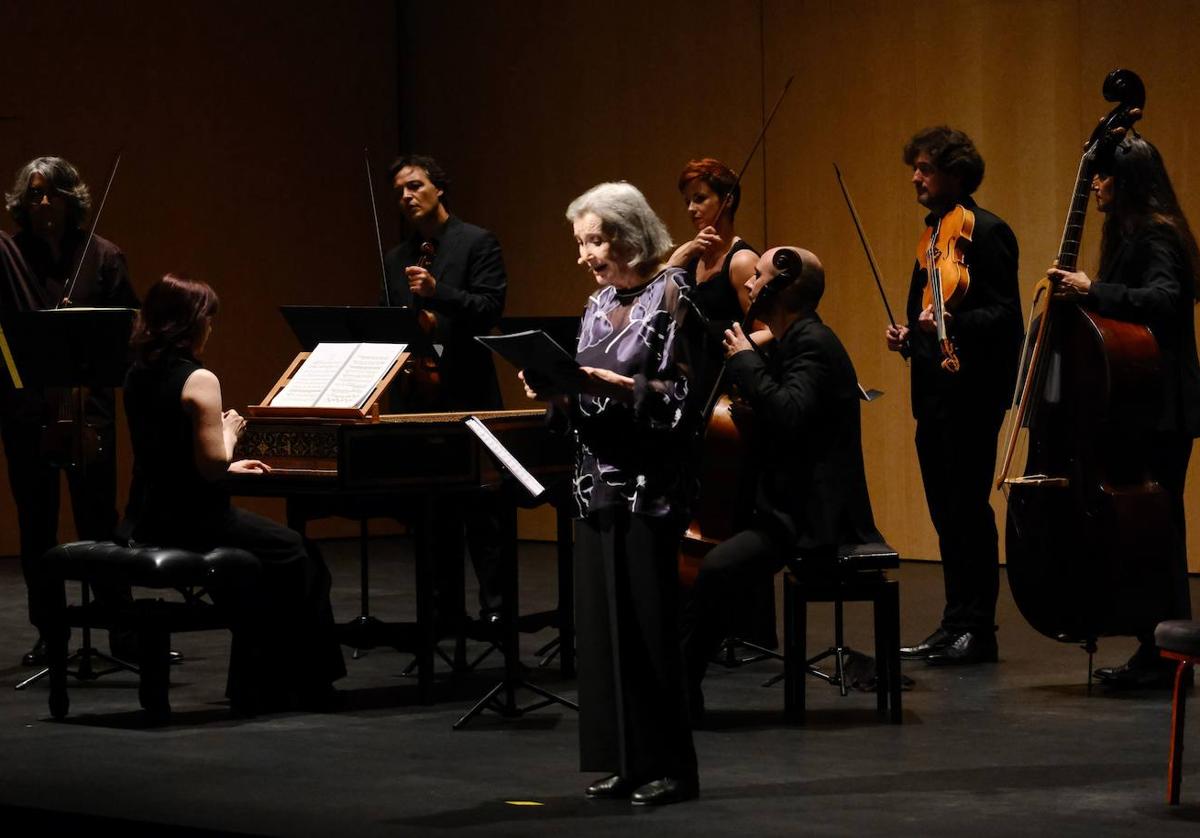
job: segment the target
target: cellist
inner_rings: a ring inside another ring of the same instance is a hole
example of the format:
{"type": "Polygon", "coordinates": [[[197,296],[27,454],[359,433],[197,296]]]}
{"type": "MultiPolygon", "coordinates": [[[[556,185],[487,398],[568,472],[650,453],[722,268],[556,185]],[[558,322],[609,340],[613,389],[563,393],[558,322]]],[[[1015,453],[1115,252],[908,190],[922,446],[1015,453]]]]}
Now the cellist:
{"type": "MultiPolygon", "coordinates": [[[[1200,364],[1197,359],[1193,311],[1200,294],[1200,253],[1156,147],[1140,136],[1132,133],[1117,145],[1108,159],[1099,160],[1092,182],[1097,211],[1104,213],[1098,278],[1094,280],[1081,271],[1067,272],[1052,267],[1047,275],[1056,283],[1056,295],[1074,301],[1106,317],[1147,325],[1158,343],[1164,368],[1161,400],[1146,410],[1131,412],[1145,438],[1151,476],[1169,493],[1171,518],[1170,593],[1159,619],[1190,619],[1191,611],[1187,574],[1186,535],[1183,493],[1193,439],[1200,435],[1200,364]]],[[[1175,666],[1159,658],[1152,637],[1157,620],[1152,617],[1138,634],[1139,648],[1124,665],[1097,669],[1096,678],[1112,687],[1171,687],[1175,666]]]]}
{"type": "Polygon", "coordinates": [[[832,558],[840,545],[876,543],[884,541],[875,526],[863,464],[858,381],[851,359],[836,334],[819,317],[817,309],[825,288],[824,269],[814,253],[792,246],[771,248],[757,261],[754,277],[747,282],[752,314],[760,318],[775,337],[769,359],[758,352],[736,321],[723,335],[729,381],[754,410],[756,429],[753,457],[759,467],[751,525],[721,543],[704,557],[680,622],[693,726],[703,722],[704,708],[701,685],[708,662],[733,625],[739,595],[757,580],[771,579],[791,557],[832,558]]]}
{"type": "Polygon", "coordinates": [[[999,432],[1015,380],[1023,332],[1018,280],[1018,243],[1007,223],[976,204],[971,197],[982,181],[985,163],[970,138],[964,132],[940,125],[917,133],[904,148],[903,160],[911,168],[917,202],[929,211],[925,219],[929,234],[951,215],[974,217],[970,237],[958,238],[958,257],[970,278],[964,294],[947,309],[940,300],[925,303],[929,272],[919,259],[913,270],[907,305],[908,325],[888,327],[886,335],[888,349],[910,353],[912,363],[911,402],[916,423],[916,446],[928,508],[939,539],[946,599],[941,625],[922,642],[901,648],[902,658],[923,659],[934,665],[996,662],[995,609],[999,586],[998,533],[989,501],[999,432]],[[944,363],[946,350],[952,350],[956,364],[944,363]],[[947,337],[948,345],[938,337],[939,327],[947,337]],[[941,324],[934,314],[944,308],[941,324]]]}

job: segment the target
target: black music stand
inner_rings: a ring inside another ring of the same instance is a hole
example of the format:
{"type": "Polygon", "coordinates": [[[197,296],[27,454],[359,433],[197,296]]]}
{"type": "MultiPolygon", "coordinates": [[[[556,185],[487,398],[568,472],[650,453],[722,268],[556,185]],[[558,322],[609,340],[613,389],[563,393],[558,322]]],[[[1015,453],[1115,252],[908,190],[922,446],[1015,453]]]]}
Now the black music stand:
{"type": "MultiPolygon", "coordinates": [[[[418,322],[419,310],[412,307],[283,305],[278,309],[305,351],[312,351],[319,343],[404,343],[413,356],[438,357],[438,351],[418,322]]],[[[384,624],[370,614],[369,589],[368,517],[359,519],[360,575],[360,614],[347,625],[355,647],[353,658],[357,659],[377,644],[375,638],[386,636],[384,624]]]]}
{"type": "MultiPolygon", "coordinates": [[[[4,328],[23,387],[41,389],[54,387],[74,389],[76,398],[72,413],[76,434],[71,458],[60,466],[85,474],[87,467],[85,448],[85,389],[122,387],[129,362],[128,346],[135,310],[128,308],[91,308],[81,307],[10,313],[4,318],[4,328]]],[[[79,680],[92,680],[121,670],[139,673],[137,667],[96,650],[91,644],[90,627],[82,626],[82,645],[68,660],[78,660],[78,668],[67,672],[79,680]],[[94,658],[103,661],[109,667],[98,671],[91,665],[94,658]]],[[[50,674],[47,667],[15,686],[20,690],[50,674]]],[[[85,609],[90,599],[89,585],[81,582],[81,597],[85,609]]]]}
{"type": "MultiPolygon", "coordinates": [[[[504,535],[504,608],[499,642],[504,658],[504,677],[451,726],[457,731],[486,709],[490,709],[505,717],[518,717],[556,703],[577,711],[578,704],[530,682],[523,677],[519,651],[519,565],[516,546],[515,517],[511,522],[514,530],[504,535]],[[516,699],[516,689],[524,689],[540,697],[530,705],[520,706],[516,699]]],[[[549,499],[546,489],[527,474],[517,474],[525,469],[508,450],[491,434],[482,421],[475,417],[467,417],[464,422],[476,436],[497,467],[506,477],[505,486],[523,494],[528,501],[536,503],[549,499]]],[[[486,653],[476,660],[477,665],[486,653]]],[[[560,529],[560,550],[562,534],[560,529]]]]}
{"type": "Polygon", "coordinates": [[[437,354],[434,345],[418,324],[419,309],[407,307],[354,306],[316,306],[284,305],[279,310],[305,351],[311,351],[320,343],[406,343],[411,354],[427,356],[437,354]]]}

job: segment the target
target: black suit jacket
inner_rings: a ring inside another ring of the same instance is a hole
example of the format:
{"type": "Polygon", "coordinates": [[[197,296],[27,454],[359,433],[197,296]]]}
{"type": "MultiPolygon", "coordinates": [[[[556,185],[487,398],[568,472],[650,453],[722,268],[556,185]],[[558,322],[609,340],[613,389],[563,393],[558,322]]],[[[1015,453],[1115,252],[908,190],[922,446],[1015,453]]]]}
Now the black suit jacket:
{"type": "MultiPolygon", "coordinates": [[[[971,274],[967,293],[952,312],[947,331],[957,347],[961,368],[956,374],[941,369],[941,355],[936,336],[917,327],[927,275],[918,263],[914,265],[907,303],[912,368],[911,391],[913,415],[918,421],[977,412],[991,414],[1005,411],[1013,394],[1024,330],[1019,292],[1018,267],[1019,250],[1015,235],[1004,221],[967,198],[961,204],[975,213],[973,240],[964,243],[964,258],[971,274]]],[[[936,220],[932,214],[926,218],[927,225],[936,220]]]]}
{"type": "Polygon", "coordinates": [[[857,377],[850,358],[837,336],[814,314],[795,322],[777,342],[768,362],[755,352],[739,352],[727,362],[731,382],[754,409],[755,437],[761,468],[756,503],[757,522],[789,543],[802,555],[828,555],[840,545],[883,542],[875,526],[865,476],[861,446],[860,401],[857,377]]]}
{"type": "Polygon", "coordinates": [[[1193,438],[1200,436],[1200,366],[1198,362],[1194,323],[1195,290],[1191,267],[1178,237],[1171,228],[1161,225],[1147,225],[1123,241],[1112,261],[1093,284],[1085,303],[1102,316],[1143,324],[1150,328],[1159,344],[1164,366],[1164,389],[1152,430],[1185,434],[1193,438]]]}
{"type": "Polygon", "coordinates": [[[422,239],[414,237],[391,250],[385,258],[386,276],[392,305],[427,308],[437,315],[437,329],[433,341],[445,347],[440,362],[443,410],[475,410],[501,408],[502,402],[491,352],[474,340],[474,336],[486,334],[497,324],[503,311],[507,280],[499,243],[493,233],[451,216],[433,240],[437,251],[428,269],[436,280],[435,294],[431,298],[416,297],[410,292],[404,269],[418,263],[422,239]]]}

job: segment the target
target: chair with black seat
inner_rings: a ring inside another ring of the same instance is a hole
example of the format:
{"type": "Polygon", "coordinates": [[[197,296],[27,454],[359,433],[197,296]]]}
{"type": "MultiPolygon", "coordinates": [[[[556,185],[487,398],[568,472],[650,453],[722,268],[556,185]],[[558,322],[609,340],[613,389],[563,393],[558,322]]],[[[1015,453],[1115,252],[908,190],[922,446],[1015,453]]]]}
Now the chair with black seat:
{"type": "Polygon", "coordinates": [[[1189,620],[1172,620],[1159,623],[1155,631],[1155,641],[1163,658],[1178,662],[1174,682],[1172,705],[1171,741],[1168,770],[1168,803],[1173,806],[1179,804],[1182,774],[1183,741],[1187,690],[1192,683],[1194,666],[1200,661],[1200,622],[1189,620]]]}
{"type": "Polygon", "coordinates": [[[47,643],[50,689],[49,706],[52,717],[61,719],[68,713],[67,678],[67,644],[71,627],[126,629],[137,634],[140,652],[139,700],[143,709],[161,719],[169,714],[170,635],[174,632],[237,628],[241,594],[257,586],[262,572],[259,560],[247,551],[222,547],[204,553],[148,546],[124,546],[111,542],[81,541],[56,546],[46,553],[39,568],[39,621],[47,643]],[[136,588],[179,591],[183,601],[136,597],[127,603],[113,604],[88,601],[76,606],[66,603],[66,581],[118,583],[136,588]],[[213,590],[226,594],[211,602],[205,596],[213,590]]]}
{"type": "Polygon", "coordinates": [[[834,556],[814,558],[797,557],[789,562],[784,581],[784,657],[785,713],[803,724],[806,707],[806,677],[811,674],[838,685],[843,696],[847,694],[846,657],[851,651],[844,642],[843,603],[847,601],[870,601],[873,605],[874,617],[877,707],[880,715],[898,725],[902,721],[899,624],[899,582],[888,577],[887,571],[900,567],[898,553],[886,543],[843,545],[834,556]],[[807,606],[809,602],[832,602],[834,607],[834,646],[811,658],[807,654],[807,606]],[[827,673],[816,668],[817,663],[831,656],[834,661],[833,673],[827,673]]]}

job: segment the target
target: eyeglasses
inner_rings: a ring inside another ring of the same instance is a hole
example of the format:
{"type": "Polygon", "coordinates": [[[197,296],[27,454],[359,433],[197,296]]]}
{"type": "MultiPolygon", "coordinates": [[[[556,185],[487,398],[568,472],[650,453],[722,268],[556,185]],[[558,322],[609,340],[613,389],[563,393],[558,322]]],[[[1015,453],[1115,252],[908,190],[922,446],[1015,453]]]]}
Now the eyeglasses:
{"type": "Polygon", "coordinates": [[[51,200],[57,199],[61,200],[65,197],[60,190],[53,188],[32,187],[27,190],[26,197],[26,201],[31,204],[41,204],[43,200],[48,198],[51,200]]]}

